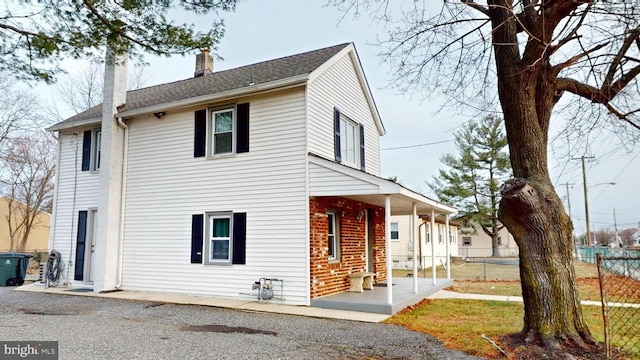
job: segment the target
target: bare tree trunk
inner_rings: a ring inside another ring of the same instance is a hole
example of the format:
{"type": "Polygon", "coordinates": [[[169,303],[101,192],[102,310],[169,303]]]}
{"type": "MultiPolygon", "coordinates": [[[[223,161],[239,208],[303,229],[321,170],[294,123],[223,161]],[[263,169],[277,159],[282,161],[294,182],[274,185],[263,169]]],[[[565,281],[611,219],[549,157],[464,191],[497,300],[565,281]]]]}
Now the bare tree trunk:
{"type": "Polygon", "coordinates": [[[550,182],[538,182],[520,178],[509,180],[503,187],[503,198],[500,210],[500,218],[513,234],[520,251],[520,273],[524,303],[526,309],[522,333],[528,342],[541,340],[545,346],[557,349],[561,346],[559,340],[569,340],[578,345],[585,346],[584,340],[595,343],[583,320],[572,261],[572,244],[571,235],[572,225],[563,208],[562,202],[553,190],[550,182]]]}

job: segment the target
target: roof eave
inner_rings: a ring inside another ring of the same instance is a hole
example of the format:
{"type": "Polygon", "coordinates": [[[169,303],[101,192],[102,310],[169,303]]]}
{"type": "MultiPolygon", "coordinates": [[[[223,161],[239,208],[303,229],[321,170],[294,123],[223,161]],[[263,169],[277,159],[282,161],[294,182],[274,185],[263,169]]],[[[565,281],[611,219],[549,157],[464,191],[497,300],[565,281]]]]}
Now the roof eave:
{"type": "Polygon", "coordinates": [[[243,96],[247,95],[267,92],[305,85],[308,79],[308,73],[296,76],[269,82],[231,90],[184,99],[172,102],[159,104],[121,112],[114,116],[124,118],[130,118],[136,116],[162,111],[173,110],[221,100],[243,96]]]}
{"type": "Polygon", "coordinates": [[[97,124],[101,122],[101,118],[92,118],[80,120],[68,123],[67,124],[63,123],[59,123],[45,129],[47,131],[59,131],[67,129],[82,127],[97,124]]]}

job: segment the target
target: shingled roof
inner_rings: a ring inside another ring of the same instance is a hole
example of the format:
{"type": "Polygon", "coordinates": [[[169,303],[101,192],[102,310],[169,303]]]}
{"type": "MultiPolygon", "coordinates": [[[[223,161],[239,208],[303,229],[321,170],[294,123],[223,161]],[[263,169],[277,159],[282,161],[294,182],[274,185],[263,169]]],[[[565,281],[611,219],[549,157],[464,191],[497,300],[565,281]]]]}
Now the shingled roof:
{"type": "MultiPolygon", "coordinates": [[[[126,104],[118,108],[119,113],[129,112],[135,110],[174,102],[191,98],[245,88],[271,82],[299,76],[309,74],[350,44],[344,43],[339,45],[262,62],[227,70],[215,72],[202,76],[135,90],[127,91],[126,104]]],[[[93,119],[99,121],[102,110],[101,104],[73,116],[51,127],[50,130],[57,130],[71,127],[85,123],[93,119]]]]}

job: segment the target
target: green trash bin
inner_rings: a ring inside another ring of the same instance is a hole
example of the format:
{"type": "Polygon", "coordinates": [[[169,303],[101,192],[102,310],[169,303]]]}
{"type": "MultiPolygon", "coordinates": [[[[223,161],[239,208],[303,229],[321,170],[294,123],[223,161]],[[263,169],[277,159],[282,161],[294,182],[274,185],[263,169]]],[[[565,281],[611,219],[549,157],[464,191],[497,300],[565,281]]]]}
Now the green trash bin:
{"type": "Polygon", "coordinates": [[[14,286],[23,285],[27,270],[29,261],[32,255],[20,253],[0,253],[0,286],[14,286]]]}

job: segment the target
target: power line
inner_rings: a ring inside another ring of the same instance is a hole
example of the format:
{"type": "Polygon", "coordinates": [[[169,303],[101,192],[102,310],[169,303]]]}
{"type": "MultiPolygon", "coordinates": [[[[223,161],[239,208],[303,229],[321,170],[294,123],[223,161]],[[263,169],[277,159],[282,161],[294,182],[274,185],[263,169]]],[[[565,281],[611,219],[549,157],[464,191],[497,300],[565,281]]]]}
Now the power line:
{"type": "Polygon", "coordinates": [[[403,146],[399,147],[387,148],[380,149],[381,151],[392,150],[404,149],[411,148],[433,145],[450,142],[455,141],[452,139],[448,140],[445,140],[436,142],[419,144],[413,145],[403,146]]]}

